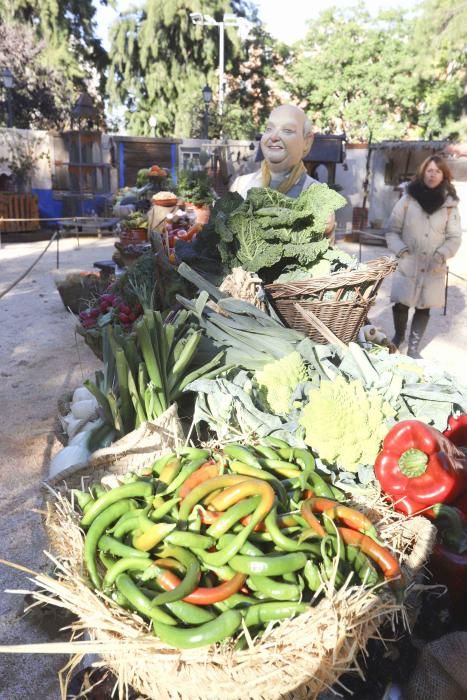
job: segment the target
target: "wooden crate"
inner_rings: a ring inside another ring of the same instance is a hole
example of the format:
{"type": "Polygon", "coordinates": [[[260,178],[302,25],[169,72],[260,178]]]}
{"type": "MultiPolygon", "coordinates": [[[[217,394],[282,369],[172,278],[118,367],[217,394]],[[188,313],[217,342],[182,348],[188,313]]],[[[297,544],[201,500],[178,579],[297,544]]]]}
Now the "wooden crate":
{"type": "Polygon", "coordinates": [[[32,194],[0,193],[0,232],[18,232],[39,230],[40,226],[38,203],[38,199],[36,195],[32,194]],[[4,221],[1,219],[20,219],[20,221],[4,221]],[[37,219],[32,221],[27,219],[37,219]]]}

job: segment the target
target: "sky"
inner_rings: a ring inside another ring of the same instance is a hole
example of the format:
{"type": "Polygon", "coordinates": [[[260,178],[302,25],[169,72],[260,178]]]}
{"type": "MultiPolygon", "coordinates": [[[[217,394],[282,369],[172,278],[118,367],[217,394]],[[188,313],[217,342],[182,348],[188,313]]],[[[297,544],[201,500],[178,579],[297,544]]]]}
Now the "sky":
{"type": "MultiPolygon", "coordinates": [[[[357,5],[357,0],[254,0],[259,9],[259,16],[269,32],[278,39],[288,43],[293,43],[305,35],[307,28],[307,21],[315,17],[322,11],[336,5],[340,7],[353,6],[357,5]]],[[[382,9],[408,8],[414,6],[414,0],[366,0],[363,4],[371,12],[375,14],[382,9]]],[[[98,6],[96,17],[98,24],[98,32],[103,41],[105,48],[109,48],[107,41],[107,27],[118,13],[108,7],[98,6]]],[[[123,11],[131,4],[129,0],[117,0],[116,4],[119,10],[123,11]]]]}

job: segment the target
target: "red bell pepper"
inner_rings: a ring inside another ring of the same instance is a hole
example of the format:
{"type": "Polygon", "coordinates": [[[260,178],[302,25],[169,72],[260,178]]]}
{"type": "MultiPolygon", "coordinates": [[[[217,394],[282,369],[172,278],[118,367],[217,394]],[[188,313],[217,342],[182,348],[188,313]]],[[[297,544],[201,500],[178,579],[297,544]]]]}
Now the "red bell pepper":
{"type": "Polygon", "coordinates": [[[383,448],[375,462],[375,474],[383,490],[393,500],[395,509],[411,516],[438,503],[451,503],[465,492],[467,481],[467,459],[459,449],[438,430],[418,420],[408,420],[397,423],[386,436],[383,442],[383,448]]]}
{"type": "Polygon", "coordinates": [[[457,416],[449,416],[447,429],[443,433],[449,440],[459,447],[463,447],[467,446],[467,414],[461,414],[457,416]]]}

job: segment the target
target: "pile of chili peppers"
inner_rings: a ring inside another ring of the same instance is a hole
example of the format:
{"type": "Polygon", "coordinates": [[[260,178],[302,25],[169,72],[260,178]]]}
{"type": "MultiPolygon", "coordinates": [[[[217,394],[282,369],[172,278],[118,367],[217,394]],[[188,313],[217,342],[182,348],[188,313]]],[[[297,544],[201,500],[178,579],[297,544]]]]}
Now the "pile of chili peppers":
{"type": "Polygon", "coordinates": [[[383,443],[383,448],[375,463],[375,473],[383,490],[392,500],[396,509],[408,515],[421,514],[433,520],[438,528],[438,538],[427,566],[432,575],[432,582],[447,586],[451,616],[467,625],[467,614],[465,605],[467,587],[467,414],[449,417],[447,429],[442,433],[418,420],[409,420],[398,423],[390,430],[383,443]]]}
{"type": "Polygon", "coordinates": [[[84,559],[92,586],[108,594],[117,604],[140,614],[163,642],[178,648],[195,648],[233,637],[244,624],[256,635],[271,621],[286,619],[306,611],[319,597],[325,584],[339,587],[349,580],[358,585],[372,586],[387,580],[398,594],[403,586],[398,560],[377,541],[375,527],[364,514],[343,504],[343,494],[317,473],[312,452],[294,448],[272,437],[253,447],[231,444],[216,452],[192,447],[158,459],[149,473],[106,492],[97,484],[87,492],[73,492],[83,513],[80,523],[85,530],[84,559]]]}

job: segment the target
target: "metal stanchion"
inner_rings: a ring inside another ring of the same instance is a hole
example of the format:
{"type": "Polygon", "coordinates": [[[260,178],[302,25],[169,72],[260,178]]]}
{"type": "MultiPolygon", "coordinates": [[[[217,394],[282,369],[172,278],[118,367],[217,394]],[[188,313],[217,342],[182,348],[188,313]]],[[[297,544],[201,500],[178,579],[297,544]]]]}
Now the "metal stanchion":
{"type": "Polygon", "coordinates": [[[56,268],[59,269],[59,242],[61,235],[61,229],[58,229],[57,234],[56,240],[57,244],[56,251],[56,268]]]}
{"type": "Polygon", "coordinates": [[[446,270],[445,290],[445,294],[443,315],[447,316],[447,308],[448,294],[449,274],[449,267],[447,267],[446,270]]]}

